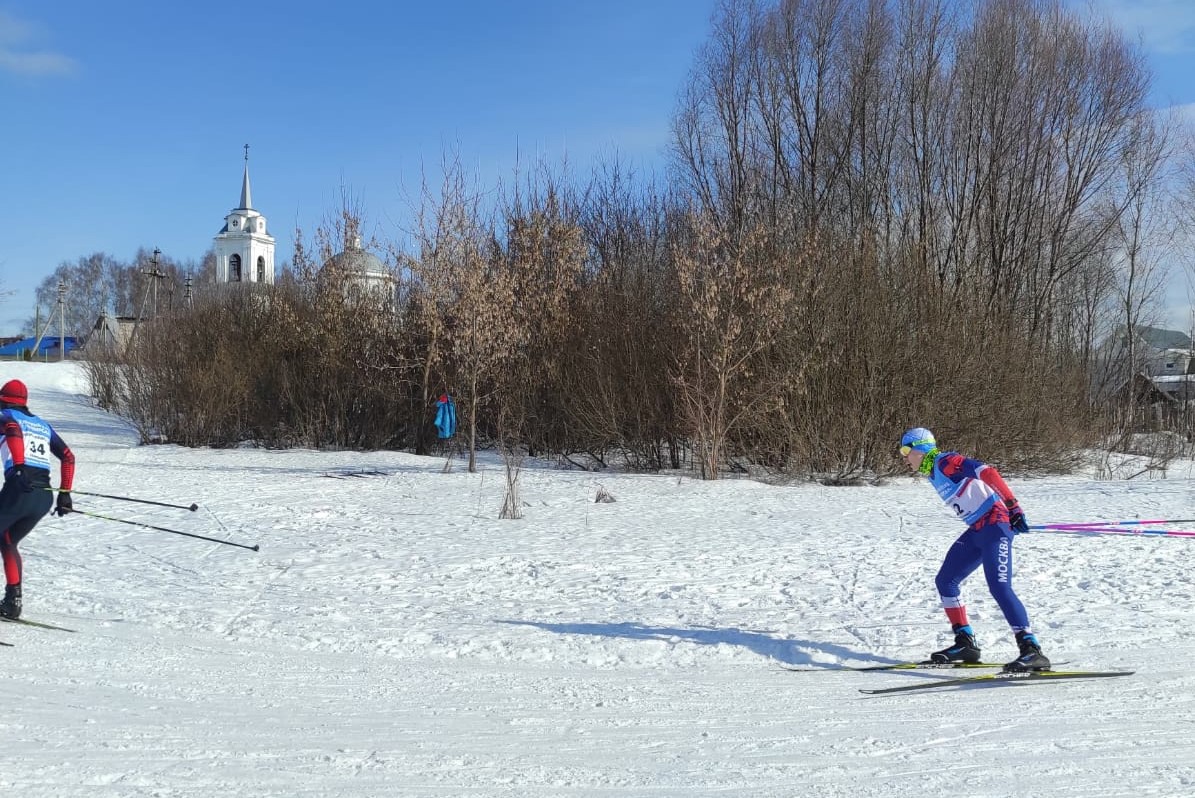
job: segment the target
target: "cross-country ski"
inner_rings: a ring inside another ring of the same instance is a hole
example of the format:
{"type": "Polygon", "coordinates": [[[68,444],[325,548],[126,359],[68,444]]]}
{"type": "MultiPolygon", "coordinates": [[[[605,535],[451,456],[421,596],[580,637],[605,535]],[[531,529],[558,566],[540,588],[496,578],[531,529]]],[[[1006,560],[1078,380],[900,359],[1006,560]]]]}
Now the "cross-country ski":
{"type": "MultiPolygon", "coordinates": [[[[782,669],[792,672],[825,672],[842,671],[865,672],[918,670],[984,669],[1003,668],[1006,663],[991,663],[979,662],[975,663],[920,661],[916,662],[905,662],[862,666],[828,665],[824,667],[782,665],[782,669]]],[[[1054,664],[1059,665],[1067,664],[1066,660],[1054,664]]]]}
{"type": "Polygon", "coordinates": [[[0,615],[0,622],[23,625],[36,628],[66,632],[75,633],[77,630],[41,621],[25,618],[7,618],[0,615]]]}
{"type": "Polygon", "coordinates": [[[1123,670],[1111,671],[1049,671],[1003,672],[999,673],[921,682],[886,688],[860,688],[859,692],[872,695],[899,693],[972,685],[993,684],[1017,684],[1029,682],[1051,682],[1082,679],[1094,679],[1127,676],[1132,675],[1134,671],[1123,670]]]}

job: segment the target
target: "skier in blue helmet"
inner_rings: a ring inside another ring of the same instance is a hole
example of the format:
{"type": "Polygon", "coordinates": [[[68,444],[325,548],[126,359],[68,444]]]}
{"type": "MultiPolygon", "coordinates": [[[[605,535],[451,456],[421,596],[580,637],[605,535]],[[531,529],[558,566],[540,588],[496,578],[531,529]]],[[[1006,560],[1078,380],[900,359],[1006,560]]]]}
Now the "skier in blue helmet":
{"type": "Polygon", "coordinates": [[[967,525],[967,529],[948,550],[935,580],[943,608],[952,625],[954,644],[930,655],[931,662],[981,662],[981,653],[961,597],[961,583],[982,565],[988,586],[1013,632],[1019,649],[1019,656],[1003,667],[1006,672],[1050,670],[1050,664],[1032,630],[1027,612],[1012,588],[1014,535],[1029,531],[1025,516],[1013,493],[995,468],[956,452],[940,452],[934,434],[925,427],[908,429],[901,438],[900,453],[914,472],[927,477],[942,499],[967,525]]]}

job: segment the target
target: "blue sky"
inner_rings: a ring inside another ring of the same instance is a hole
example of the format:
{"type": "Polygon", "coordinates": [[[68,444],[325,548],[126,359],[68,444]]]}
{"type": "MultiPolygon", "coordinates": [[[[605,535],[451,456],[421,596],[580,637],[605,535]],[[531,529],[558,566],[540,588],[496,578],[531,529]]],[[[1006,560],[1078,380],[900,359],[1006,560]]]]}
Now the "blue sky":
{"type": "MultiPolygon", "coordinates": [[[[177,260],[200,259],[238,199],[244,143],[249,143],[254,206],[268,216],[280,260],[289,260],[295,226],[309,233],[340,205],[342,187],[362,206],[374,233],[396,239],[424,164],[434,170],[444,150],[456,147],[487,187],[510,175],[519,149],[525,158],[539,151],[585,172],[596,157],[615,150],[647,170],[661,165],[675,101],[718,0],[560,0],[312,3],[269,0],[229,6],[153,2],[0,2],[0,288],[15,293],[0,300],[0,335],[12,334],[33,313],[33,288],[59,264],[99,250],[129,260],[139,247],[158,247],[177,260]]],[[[1191,0],[1095,0],[1094,7],[1142,36],[1156,74],[1156,105],[1195,105],[1195,3],[1191,0]]],[[[1169,322],[1185,328],[1191,304],[1184,281],[1172,285],[1169,322]]]]}
{"type": "Polygon", "coordinates": [[[456,148],[486,187],[510,175],[517,152],[567,156],[579,169],[613,149],[649,168],[659,163],[679,88],[706,33],[715,0],[610,0],[588,3],[553,0],[422,2],[258,2],[223,6],[197,3],[87,2],[12,3],[0,1],[0,221],[0,285],[17,293],[0,303],[0,336],[33,314],[33,288],[60,263],[100,250],[130,260],[140,246],[159,248],[179,260],[200,259],[239,198],[244,143],[249,143],[254,206],[266,215],[278,243],[278,260],[289,260],[296,224],[308,233],[339,207],[342,186],[357,199],[380,235],[393,238],[407,211],[406,193],[417,193],[423,163],[434,171],[446,149],[456,148]]]}

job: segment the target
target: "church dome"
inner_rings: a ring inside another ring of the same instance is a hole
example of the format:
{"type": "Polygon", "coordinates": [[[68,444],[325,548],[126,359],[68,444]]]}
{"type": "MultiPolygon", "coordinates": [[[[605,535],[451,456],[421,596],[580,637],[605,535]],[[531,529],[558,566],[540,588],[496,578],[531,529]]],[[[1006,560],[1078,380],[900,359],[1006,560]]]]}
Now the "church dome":
{"type": "Polygon", "coordinates": [[[325,265],[324,269],[334,269],[348,276],[377,277],[390,275],[383,263],[378,257],[362,248],[358,240],[345,250],[333,256],[325,265]]]}
{"type": "Polygon", "coordinates": [[[396,284],[395,277],[378,257],[362,248],[359,236],[355,237],[351,245],[328,260],[320,270],[320,282],[331,279],[342,286],[350,300],[358,300],[370,295],[389,302],[393,301],[396,284]]]}
{"type": "Polygon", "coordinates": [[[333,255],[324,265],[324,271],[335,271],[347,278],[362,277],[367,278],[383,278],[390,277],[390,272],[375,253],[366,251],[361,245],[361,237],[355,237],[352,244],[344,248],[344,252],[339,252],[333,255]]]}

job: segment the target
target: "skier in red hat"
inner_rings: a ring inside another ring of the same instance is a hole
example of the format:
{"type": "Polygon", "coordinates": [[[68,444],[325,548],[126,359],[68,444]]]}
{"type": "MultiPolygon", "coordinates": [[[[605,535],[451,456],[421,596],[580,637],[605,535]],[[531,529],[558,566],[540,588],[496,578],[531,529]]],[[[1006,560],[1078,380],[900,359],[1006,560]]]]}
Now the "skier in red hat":
{"type": "Polygon", "coordinates": [[[22,561],[17,545],[51,509],[50,454],[60,460],[60,483],[55,510],[60,517],[73,510],[70,492],[73,482],[75,459],[68,446],[49,424],[29,411],[27,389],[23,381],[12,379],[0,387],[0,461],[3,465],[4,481],[0,494],[0,545],[6,584],[4,597],[0,605],[0,617],[19,619],[22,607],[22,561]]]}

